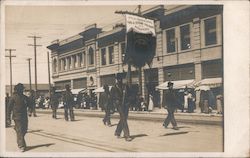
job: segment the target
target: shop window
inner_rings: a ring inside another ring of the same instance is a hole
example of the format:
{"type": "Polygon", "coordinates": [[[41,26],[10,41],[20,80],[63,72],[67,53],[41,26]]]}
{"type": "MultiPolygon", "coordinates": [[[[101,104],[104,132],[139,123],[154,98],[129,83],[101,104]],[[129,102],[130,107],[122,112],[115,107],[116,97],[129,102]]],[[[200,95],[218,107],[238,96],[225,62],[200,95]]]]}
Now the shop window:
{"type": "Polygon", "coordinates": [[[181,43],[181,50],[191,49],[189,48],[191,48],[190,37],[190,25],[183,25],[185,26],[181,26],[180,29],[181,43]]]}
{"type": "Polygon", "coordinates": [[[205,44],[206,46],[210,45],[215,44],[217,43],[216,30],[216,17],[212,18],[211,18],[204,21],[205,29],[205,44]]]}
{"type": "Polygon", "coordinates": [[[215,61],[211,61],[203,62],[202,65],[202,78],[213,78],[222,77],[223,72],[222,65],[223,65],[221,60],[213,60],[215,61]]]}
{"type": "Polygon", "coordinates": [[[106,48],[102,48],[101,51],[101,65],[106,65],[106,48]]]}
{"type": "Polygon", "coordinates": [[[93,65],[94,63],[94,52],[92,47],[90,47],[89,50],[89,65],[93,65]]]}
{"type": "Polygon", "coordinates": [[[167,41],[167,53],[170,53],[175,52],[176,48],[174,47],[176,47],[175,44],[176,46],[175,41],[175,29],[170,29],[172,30],[168,30],[166,31],[167,41]]]}
{"type": "Polygon", "coordinates": [[[185,80],[194,79],[195,77],[194,65],[192,64],[184,64],[186,65],[182,65],[166,67],[164,70],[164,77],[165,81],[178,80],[185,80]]]}
{"type": "Polygon", "coordinates": [[[112,46],[110,47],[108,47],[109,53],[109,64],[114,64],[114,47],[112,46]]]}

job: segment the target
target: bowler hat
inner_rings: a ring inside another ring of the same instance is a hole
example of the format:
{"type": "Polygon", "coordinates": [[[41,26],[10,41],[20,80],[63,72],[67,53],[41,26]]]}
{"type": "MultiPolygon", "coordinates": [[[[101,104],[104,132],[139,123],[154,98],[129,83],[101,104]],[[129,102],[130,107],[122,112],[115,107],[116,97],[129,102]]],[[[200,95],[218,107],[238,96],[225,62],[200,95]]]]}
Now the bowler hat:
{"type": "Polygon", "coordinates": [[[168,87],[173,86],[173,83],[169,81],[168,84],[167,88],[168,87]]]}
{"type": "Polygon", "coordinates": [[[20,83],[19,83],[13,88],[16,90],[21,90],[22,89],[23,90],[24,89],[24,85],[20,83]]]}

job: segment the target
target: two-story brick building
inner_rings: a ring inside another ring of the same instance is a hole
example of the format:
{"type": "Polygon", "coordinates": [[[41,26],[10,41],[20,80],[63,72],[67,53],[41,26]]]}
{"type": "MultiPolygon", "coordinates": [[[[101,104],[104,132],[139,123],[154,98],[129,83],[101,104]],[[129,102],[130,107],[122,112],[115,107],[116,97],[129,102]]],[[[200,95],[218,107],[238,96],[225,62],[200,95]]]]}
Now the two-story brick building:
{"type": "MultiPolygon", "coordinates": [[[[223,67],[223,38],[222,29],[223,25],[222,20],[223,7],[218,5],[194,5],[190,6],[156,6],[141,13],[145,16],[156,19],[155,23],[156,31],[156,53],[150,70],[148,66],[144,67],[142,73],[142,89],[143,95],[147,96],[147,86],[150,79],[154,86],[159,85],[167,81],[193,80],[197,82],[205,82],[213,87],[222,87],[223,67]]],[[[91,91],[106,84],[111,85],[115,83],[115,74],[127,71],[127,66],[122,63],[125,51],[125,26],[121,24],[117,25],[110,31],[103,31],[94,24],[85,28],[85,30],[77,35],[61,41],[55,41],[47,48],[51,50],[53,74],[52,76],[54,85],[63,89],[65,84],[71,85],[71,89],[86,88],[91,91]]],[[[132,83],[138,83],[138,71],[132,66],[132,83]]],[[[199,100],[199,94],[196,99],[199,100]]]]}

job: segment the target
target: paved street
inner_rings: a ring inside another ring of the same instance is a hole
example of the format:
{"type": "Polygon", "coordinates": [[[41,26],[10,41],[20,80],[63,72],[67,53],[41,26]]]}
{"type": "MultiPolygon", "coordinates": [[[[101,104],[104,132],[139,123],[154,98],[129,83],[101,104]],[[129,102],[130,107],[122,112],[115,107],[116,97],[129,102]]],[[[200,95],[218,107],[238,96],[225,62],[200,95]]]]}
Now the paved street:
{"type": "MultiPolygon", "coordinates": [[[[102,119],[97,117],[76,117],[76,121],[72,122],[66,122],[60,114],[58,120],[51,119],[51,115],[39,113],[37,118],[33,117],[29,119],[29,130],[26,136],[26,140],[28,147],[27,152],[190,152],[219,152],[223,150],[223,128],[217,125],[200,125],[179,123],[180,130],[176,131],[170,128],[164,129],[161,122],[130,120],[128,122],[130,128],[130,132],[133,139],[131,142],[127,142],[123,139],[117,139],[114,135],[114,133],[118,119],[111,119],[113,127],[105,127],[102,122],[102,119]]],[[[17,151],[16,138],[15,132],[13,128],[6,128],[6,151],[17,151]]]]}

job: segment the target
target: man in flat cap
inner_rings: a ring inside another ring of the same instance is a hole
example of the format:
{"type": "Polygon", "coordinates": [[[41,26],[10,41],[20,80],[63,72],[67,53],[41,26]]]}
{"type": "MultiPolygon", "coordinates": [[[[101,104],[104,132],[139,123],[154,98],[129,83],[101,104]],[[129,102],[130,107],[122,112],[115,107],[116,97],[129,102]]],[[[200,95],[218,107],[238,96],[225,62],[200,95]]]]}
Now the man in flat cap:
{"type": "Polygon", "coordinates": [[[28,97],[23,94],[24,87],[23,84],[19,83],[14,87],[14,91],[13,95],[10,100],[9,103],[10,110],[13,111],[13,119],[15,124],[14,128],[16,132],[17,136],[17,143],[20,151],[24,152],[26,148],[26,143],[24,137],[27,132],[28,126],[28,122],[27,109],[29,106],[29,101],[28,97]]]}
{"type": "Polygon", "coordinates": [[[68,121],[68,112],[69,110],[70,120],[73,121],[74,121],[74,117],[73,106],[73,102],[74,100],[73,95],[70,89],[70,87],[71,86],[67,85],[65,86],[66,90],[63,96],[64,108],[64,112],[65,120],[68,121]]]}
{"type": "Polygon", "coordinates": [[[168,112],[168,115],[165,120],[163,124],[163,125],[166,129],[171,121],[171,123],[172,125],[174,130],[178,130],[177,124],[174,116],[174,112],[176,109],[178,104],[178,100],[176,95],[173,89],[173,84],[172,82],[168,82],[168,89],[166,93],[165,101],[163,102],[167,105],[165,105],[168,112]]]}

